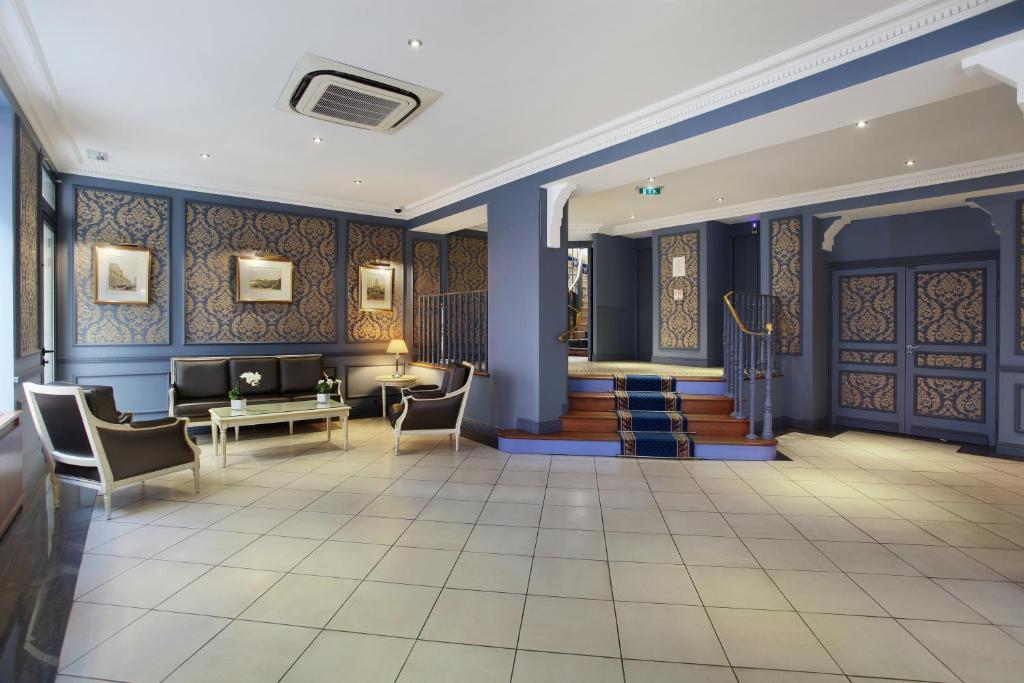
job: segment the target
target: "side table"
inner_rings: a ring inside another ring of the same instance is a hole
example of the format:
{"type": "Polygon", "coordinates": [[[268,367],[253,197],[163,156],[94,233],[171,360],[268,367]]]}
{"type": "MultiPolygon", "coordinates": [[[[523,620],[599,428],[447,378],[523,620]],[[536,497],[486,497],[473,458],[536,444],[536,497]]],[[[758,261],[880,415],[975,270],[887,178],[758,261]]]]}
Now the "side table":
{"type": "Polygon", "coordinates": [[[411,386],[418,382],[418,376],[404,374],[396,377],[392,375],[381,375],[374,378],[381,386],[382,406],[382,417],[387,418],[387,403],[386,392],[388,387],[397,387],[399,388],[411,386]]]}

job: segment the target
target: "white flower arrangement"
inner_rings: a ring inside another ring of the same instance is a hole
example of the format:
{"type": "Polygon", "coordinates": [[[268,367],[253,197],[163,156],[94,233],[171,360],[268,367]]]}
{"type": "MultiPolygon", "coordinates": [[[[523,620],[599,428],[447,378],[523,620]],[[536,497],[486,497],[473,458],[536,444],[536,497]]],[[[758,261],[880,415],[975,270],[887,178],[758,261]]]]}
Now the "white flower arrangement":
{"type": "MultiPolygon", "coordinates": [[[[259,372],[251,371],[240,373],[239,378],[251,387],[255,388],[259,385],[262,379],[262,375],[259,372]]],[[[229,391],[229,398],[232,400],[237,400],[241,399],[243,395],[241,389],[241,385],[236,382],[236,386],[229,391]]]]}
{"type": "Polygon", "coordinates": [[[326,376],[319,380],[315,386],[315,392],[318,394],[329,394],[336,381],[326,376]]]}

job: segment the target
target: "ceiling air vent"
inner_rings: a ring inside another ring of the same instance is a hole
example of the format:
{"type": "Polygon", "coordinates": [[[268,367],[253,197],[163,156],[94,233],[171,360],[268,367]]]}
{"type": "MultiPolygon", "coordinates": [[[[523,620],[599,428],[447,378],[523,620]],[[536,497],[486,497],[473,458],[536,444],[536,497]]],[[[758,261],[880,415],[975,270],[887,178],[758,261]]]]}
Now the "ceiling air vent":
{"type": "Polygon", "coordinates": [[[322,120],[382,132],[392,132],[405,124],[440,96],[439,92],[308,54],[300,60],[278,103],[277,107],[322,120]]]}

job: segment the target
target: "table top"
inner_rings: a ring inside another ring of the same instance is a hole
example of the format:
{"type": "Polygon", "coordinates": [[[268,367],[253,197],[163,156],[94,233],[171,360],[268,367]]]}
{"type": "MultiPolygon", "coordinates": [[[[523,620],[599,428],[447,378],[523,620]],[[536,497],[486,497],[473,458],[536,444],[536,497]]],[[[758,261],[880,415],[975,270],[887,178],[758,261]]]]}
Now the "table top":
{"type": "Polygon", "coordinates": [[[338,409],[349,409],[349,406],[331,399],[326,405],[313,400],[306,401],[295,401],[275,403],[267,403],[248,405],[244,411],[234,411],[229,407],[214,408],[209,411],[211,416],[215,415],[219,418],[246,417],[279,415],[285,415],[303,412],[311,412],[319,410],[338,409]]]}
{"type": "Polygon", "coordinates": [[[374,378],[376,381],[381,383],[388,382],[413,382],[418,380],[418,377],[414,375],[406,375],[404,374],[398,377],[388,374],[390,375],[381,375],[374,378]]]}

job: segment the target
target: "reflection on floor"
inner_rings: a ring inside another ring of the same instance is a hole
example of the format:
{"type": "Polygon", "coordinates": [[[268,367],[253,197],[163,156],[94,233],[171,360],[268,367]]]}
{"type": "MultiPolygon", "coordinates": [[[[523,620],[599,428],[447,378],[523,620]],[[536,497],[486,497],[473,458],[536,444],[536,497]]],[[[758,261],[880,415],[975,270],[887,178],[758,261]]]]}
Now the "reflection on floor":
{"type": "Polygon", "coordinates": [[[194,495],[186,474],[118,495],[113,519],[92,521],[60,665],[65,675],[122,681],[324,681],[392,682],[460,681],[549,682],[571,680],[638,683],[661,681],[841,681],[797,672],[922,681],[1018,680],[1024,668],[1024,478],[1024,463],[959,454],[952,445],[849,432],[832,439],[791,433],[780,440],[791,462],[665,462],[582,457],[510,456],[471,442],[457,455],[443,439],[410,440],[395,458],[386,424],[374,418],[352,422],[352,449],[344,453],[311,430],[293,437],[248,429],[231,449],[227,469],[215,468],[206,443],[202,492],[194,495]]]}
{"type": "Polygon", "coordinates": [[[704,377],[720,377],[723,371],[722,367],[701,367],[663,364],[637,361],[590,361],[585,358],[569,357],[569,374],[594,374],[598,375],[623,374],[657,374],[677,376],[704,377]]]}

